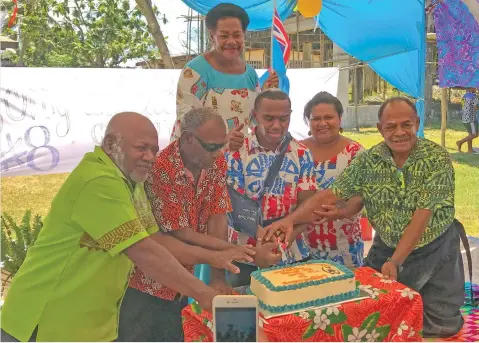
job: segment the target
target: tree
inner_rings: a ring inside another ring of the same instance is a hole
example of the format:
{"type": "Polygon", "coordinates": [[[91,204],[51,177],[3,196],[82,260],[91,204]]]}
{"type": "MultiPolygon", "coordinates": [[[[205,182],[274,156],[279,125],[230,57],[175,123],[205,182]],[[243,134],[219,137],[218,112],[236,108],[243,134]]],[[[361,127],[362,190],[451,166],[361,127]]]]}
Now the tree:
{"type": "Polygon", "coordinates": [[[146,21],[147,21],[149,30],[155,41],[161,55],[164,65],[168,69],[174,69],[174,63],[172,59],[164,36],[159,25],[151,0],[136,0],[137,5],[145,17],[146,21]]]}
{"type": "MultiPolygon", "coordinates": [[[[143,58],[157,58],[158,52],[148,31],[148,27],[138,6],[131,8],[129,0],[31,0],[23,3],[24,13],[20,25],[22,47],[19,54],[19,59],[24,61],[25,66],[43,67],[116,67],[132,59],[143,58]]],[[[157,10],[153,9],[155,15],[160,14],[157,10]]]]}

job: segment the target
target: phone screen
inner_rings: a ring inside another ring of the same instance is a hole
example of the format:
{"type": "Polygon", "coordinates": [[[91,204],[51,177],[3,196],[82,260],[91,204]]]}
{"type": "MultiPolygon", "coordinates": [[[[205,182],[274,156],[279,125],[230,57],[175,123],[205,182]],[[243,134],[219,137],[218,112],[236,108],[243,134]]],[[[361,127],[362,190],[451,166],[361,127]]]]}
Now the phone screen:
{"type": "Polygon", "coordinates": [[[215,309],[216,313],[215,319],[216,339],[219,342],[256,342],[256,329],[257,323],[256,308],[220,308],[218,307],[215,309]]]}

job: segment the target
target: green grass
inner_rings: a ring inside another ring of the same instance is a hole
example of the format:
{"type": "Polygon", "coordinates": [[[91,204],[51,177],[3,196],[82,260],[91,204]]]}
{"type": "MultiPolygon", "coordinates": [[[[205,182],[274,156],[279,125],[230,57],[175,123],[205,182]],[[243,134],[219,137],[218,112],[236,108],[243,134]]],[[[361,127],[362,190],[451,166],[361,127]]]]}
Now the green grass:
{"type": "MultiPolygon", "coordinates": [[[[456,152],[455,142],[465,136],[465,132],[460,124],[448,124],[449,128],[446,135],[446,147],[453,157],[456,176],[456,216],[464,225],[469,234],[479,237],[479,155],[460,154],[456,152]]],[[[31,209],[33,214],[46,215],[49,210],[51,201],[69,174],[57,174],[53,175],[18,177],[5,177],[1,179],[1,210],[8,213],[18,220],[22,217],[26,209],[31,209]]],[[[346,132],[345,135],[359,142],[368,149],[381,141],[381,137],[375,128],[364,128],[359,132],[346,132]]],[[[432,124],[425,132],[426,137],[438,143],[440,142],[440,131],[437,124],[432,124]]],[[[475,139],[474,145],[479,146],[479,139],[475,139]]]]}
{"type": "MultiPolygon", "coordinates": [[[[415,98],[410,96],[407,94],[394,89],[389,83],[384,97],[382,92],[369,94],[364,94],[362,104],[381,104],[385,99],[396,96],[404,96],[409,98],[413,101],[415,101],[415,98]]],[[[462,89],[447,89],[451,93],[450,102],[452,104],[460,105],[462,102],[462,98],[466,91],[462,89]]],[[[432,86],[432,102],[441,102],[441,88],[438,86],[432,86]]],[[[353,90],[352,85],[349,89],[349,104],[354,106],[353,90]]]]}

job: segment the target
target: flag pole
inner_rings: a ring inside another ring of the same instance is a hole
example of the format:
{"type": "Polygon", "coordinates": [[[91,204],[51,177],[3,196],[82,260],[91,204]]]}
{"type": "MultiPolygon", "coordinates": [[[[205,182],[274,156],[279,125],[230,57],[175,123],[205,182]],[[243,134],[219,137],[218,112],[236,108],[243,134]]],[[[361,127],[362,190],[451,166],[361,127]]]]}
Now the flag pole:
{"type": "Polygon", "coordinates": [[[273,7],[271,33],[271,40],[270,59],[270,70],[272,73],[273,67],[273,52],[274,48],[273,44],[274,34],[274,20],[276,8],[276,0],[273,0],[272,3],[273,3],[273,7]]]}

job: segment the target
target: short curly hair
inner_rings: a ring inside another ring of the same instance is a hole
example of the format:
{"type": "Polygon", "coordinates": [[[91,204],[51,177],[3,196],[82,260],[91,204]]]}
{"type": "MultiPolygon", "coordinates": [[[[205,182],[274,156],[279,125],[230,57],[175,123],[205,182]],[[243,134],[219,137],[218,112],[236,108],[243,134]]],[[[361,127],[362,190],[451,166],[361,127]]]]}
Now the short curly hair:
{"type": "Polygon", "coordinates": [[[254,102],[254,109],[257,110],[259,109],[263,99],[278,100],[288,100],[290,107],[291,105],[291,100],[288,94],[279,89],[275,88],[271,88],[260,92],[257,96],[254,102]]]}
{"type": "Polygon", "coordinates": [[[250,20],[248,15],[244,9],[236,5],[229,3],[221,3],[210,10],[206,15],[205,20],[207,28],[211,30],[215,30],[217,25],[218,21],[225,18],[236,18],[240,21],[242,26],[243,32],[245,32],[249,24],[250,20]]]}
{"type": "Polygon", "coordinates": [[[216,120],[219,122],[223,122],[222,118],[217,112],[217,111],[212,108],[208,107],[200,107],[196,108],[193,108],[190,110],[180,118],[180,131],[193,131],[208,122],[212,120],[216,120]]]}
{"type": "Polygon", "coordinates": [[[414,103],[409,99],[405,97],[398,96],[396,97],[392,97],[386,100],[380,107],[378,113],[378,120],[380,121],[386,106],[393,103],[402,102],[406,103],[413,111],[416,115],[418,115],[416,107],[414,103]]]}

